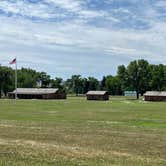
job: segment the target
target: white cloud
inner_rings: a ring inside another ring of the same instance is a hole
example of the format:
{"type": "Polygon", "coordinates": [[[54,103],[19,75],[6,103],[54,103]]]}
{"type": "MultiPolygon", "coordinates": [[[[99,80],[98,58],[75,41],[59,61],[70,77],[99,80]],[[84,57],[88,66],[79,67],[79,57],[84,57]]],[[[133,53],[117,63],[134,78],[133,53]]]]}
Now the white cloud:
{"type": "Polygon", "coordinates": [[[20,16],[33,18],[34,17],[42,19],[62,19],[66,18],[66,19],[70,16],[72,17],[69,19],[75,18],[87,20],[85,19],[91,19],[99,17],[107,18],[113,21],[117,21],[117,19],[115,18],[107,12],[102,10],[96,11],[98,10],[92,10],[88,9],[86,5],[86,1],[80,0],[44,0],[40,2],[36,3],[31,3],[27,1],[19,0],[12,2],[4,0],[2,0],[0,4],[0,9],[5,12],[5,13],[10,15],[11,14],[16,16],[20,15],[20,16]]]}
{"type": "Polygon", "coordinates": [[[23,23],[10,19],[8,20],[0,18],[3,24],[0,28],[1,33],[0,40],[3,42],[10,39],[10,42],[32,46],[36,46],[39,45],[43,47],[53,48],[57,49],[57,47],[62,48],[66,47],[67,50],[73,49],[74,50],[90,49],[91,51],[96,50],[105,51],[118,54],[118,53],[127,56],[132,54],[137,56],[143,54],[147,56],[148,52],[149,55],[162,49],[163,52],[159,54],[165,54],[164,45],[165,40],[163,34],[166,30],[165,29],[166,25],[156,24],[153,29],[145,31],[138,31],[116,30],[104,28],[98,28],[84,25],[80,24],[74,24],[70,22],[68,23],[52,23],[51,25],[47,23],[32,23],[29,21],[23,23]]]}
{"type": "MultiPolygon", "coordinates": [[[[106,18],[108,22],[120,23],[120,18],[112,17],[112,13],[102,10],[93,10],[84,6],[85,1],[61,0],[63,1],[55,0],[47,0],[47,3],[52,6],[61,8],[76,14],[78,19],[50,22],[48,21],[35,21],[21,17],[14,17],[0,16],[0,22],[2,23],[0,27],[0,61],[4,60],[2,64],[8,64],[8,60],[16,56],[21,60],[20,65],[27,67],[32,67],[46,71],[53,75],[58,74],[64,76],[77,73],[79,74],[99,76],[105,74],[110,74],[111,71],[116,71],[116,67],[122,63],[126,63],[130,60],[141,58],[145,58],[151,62],[163,63],[166,64],[166,51],[165,47],[166,37],[166,23],[156,18],[157,12],[155,9],[147,7],[145,15],[142,19],[153,18],[148,20],[151,22],[151,27],[143,30],[133,29],[129,27],[124,28],[118,27],[118,28],[111,26],[104,26],[98,27],[94,24],[87,24],[86,20],[95,18],[99,18],[101,22],[106,18]]],[[[65,16],[65,12],[53,12],[47,10],[48,5],[41,3],[31,4],[25,1],[15,1],[16,3],[7,2],[3,0],[0,4],[0,10],[2,7],[4,11],[27,16],[34,16],[42,18],[57,18],[65,16]]],[[[120,8],[119,11],[130,16],[134,12],[124,8],[120,8]]],[[[135,15],[135,19],[137,19],[138,15],[135,15]]]]}
{"type": "Polygon", "coordinates": [[[166,1],[164,0],[158,0],[160,1],[156,1],[155,6],[158,7],[165,8],[166,6],[166,1]]]}
{"type": "Polygon", "coordinates": [[[81,5],[82,7],[83,1],[75,0],[76,1],[70,0],[43,0],[46,2],[50,4],[50,3],[61,8],[67,9],[68,10],[74,12],[80,11],[82,9],[81,5]]]}
{"type": "Polygon", "coordinates": [[[63,18],[65,15],[63,13],[59,13],[55,12],[50,8],[50,10],[48,10],[48,6],[43,4],[44,3],[35,4],[37,3],[30,3],[23,1],[18,0],[14,2],[16,3],[5,1],[0,2],[0,9],[4,11],[8,14],[13,13],[11,14],[18,15],[19,15],[27,17],[38,17],[42,19],[59,18],[63,18]]]}

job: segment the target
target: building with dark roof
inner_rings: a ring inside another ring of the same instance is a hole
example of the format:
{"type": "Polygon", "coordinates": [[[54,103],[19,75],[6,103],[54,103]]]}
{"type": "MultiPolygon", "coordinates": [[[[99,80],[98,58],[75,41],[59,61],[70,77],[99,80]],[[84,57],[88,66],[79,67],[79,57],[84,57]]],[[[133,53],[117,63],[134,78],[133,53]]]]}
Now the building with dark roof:
{"type": "Polygon", "coordinates": [[[22,99],[66,99],[66,93],[63,92],[58,89],[50,88],[17,88],[17,92],[15,89],[13,92],[9,92],[8,95],[8,96],[10,99],[14,99],[15,97],[16,92],[17,94],[17,98],[22,99]]]}
{"type": "Polygon", "coordinates": [[[100,100],[104,101],[105,100],[109,100],[109,95],[107,91],[88,91],[86,95],[87,96],[87,100],[100,100]]]}
{"type": "Polygon", "coordinates": [[[166,91],[160,91],[162,92],[158,91],[147,91],[144,95],[144,100],[147,101],[166,101],[166,91]]]}

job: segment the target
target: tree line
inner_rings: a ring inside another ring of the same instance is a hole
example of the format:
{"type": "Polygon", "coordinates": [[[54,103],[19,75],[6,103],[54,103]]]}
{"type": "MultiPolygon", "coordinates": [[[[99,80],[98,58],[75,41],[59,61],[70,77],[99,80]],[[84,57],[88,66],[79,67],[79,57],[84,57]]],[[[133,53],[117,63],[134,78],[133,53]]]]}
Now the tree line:
{"type": "MultiPolygon", "coordinates": [[[[142,59],[140,60],[136,60],[129,63],[128,66],[120,65],[117,70],[117,73],[114,77],[113,75],[103,76],[102,80],[99,80],[93,77],[84,78],[80,75],[74,75],[70,78],[66,80],[58,77],[52,79],[50,75],[45,72],[39,72],[35,70],[28,68],[22,68],[18,70],[18,87],[21,88],[57,88],[68,93],[79,95],[80,94],[84,94],[90,90],[106,90],[112,95],[123,95],[124,91],[137,91],[137,99],[140,93],[142,96],[144,92],[148,91],[162,91],[166,90],[166,65],[160,64],[159,65],[149,64],[147,60],[142,59]]],[[[0,66],[0,96],[6,96],[8,91],[14,91],[14,71],[11,67],[0,66]]]]}

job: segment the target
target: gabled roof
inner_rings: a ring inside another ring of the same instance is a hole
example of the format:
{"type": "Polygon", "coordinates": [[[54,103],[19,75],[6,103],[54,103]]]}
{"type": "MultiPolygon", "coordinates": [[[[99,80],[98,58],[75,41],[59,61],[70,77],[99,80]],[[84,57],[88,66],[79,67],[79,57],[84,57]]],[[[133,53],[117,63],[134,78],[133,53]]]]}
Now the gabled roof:
{"type": "MultiPolygon", "coordinates": [[[[56,93],[58,90],[59,89],[49,88],[17,88],[17,94],[49,94],[56,93]]],[[[16,93],[16,90],[14,90],[13,93],[16,93]]]]}
{"type": "Polygon", "coordinates": [[[106,91],[89,91],[88,90],[87,95],[104,95],[108,92],[106,91]]]}
{"type": "Polygon", "coordinates": [[[148,91],[143,95],[146,96],[166,96],[166,91],[160,91],[162,92],[158,91],[148,91]]]}
{"type": "Polygon", "coordinates": [[[166,96],[166,91],[162,91],[160,94],[160,96],[166,96]]]}

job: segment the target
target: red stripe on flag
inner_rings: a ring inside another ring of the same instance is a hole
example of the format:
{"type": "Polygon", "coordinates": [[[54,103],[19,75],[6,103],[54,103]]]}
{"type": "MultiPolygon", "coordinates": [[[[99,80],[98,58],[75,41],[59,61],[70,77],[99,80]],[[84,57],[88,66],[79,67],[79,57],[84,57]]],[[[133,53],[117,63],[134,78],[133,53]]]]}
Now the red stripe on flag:
{"type": "Polygon", "coordinates": [[[14,59],[10,62],[10,65],[15,64],[16,64],[16,58],[14,59]]]}

